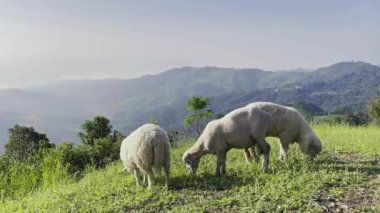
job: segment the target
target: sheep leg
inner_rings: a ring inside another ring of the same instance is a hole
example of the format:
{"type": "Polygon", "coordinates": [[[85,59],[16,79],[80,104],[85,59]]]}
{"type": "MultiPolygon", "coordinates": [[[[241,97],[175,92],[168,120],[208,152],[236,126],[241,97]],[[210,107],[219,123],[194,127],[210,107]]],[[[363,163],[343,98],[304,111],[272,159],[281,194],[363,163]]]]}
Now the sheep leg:
{"type": "Polygon", "coordinates": [[[148,179],[146,174],[144,174],[143,177],[143,184],[146,185],[147,183],[147,181],[148,179]]]}
{"type": "Polygon", "coordinates": [[[218,176],[220,176],[226,173],[226,153],[228,152],[224,151],[221,151],[217,153],[217,163],[215,175],[218,176]]]}
{"type": "Polygon", "coordinates": [[[280,135],[279,136],[280,148],[280,152],[279,159],[282,161],[286,161],[287,157],[287,154],[290,142],[292,141],[290,140],[288,135],[291,135],[287,132],[285,132],[280,135]]]}
{"type": "Polygon", "coordinates": [[[249,163],[253,161],[253,158],[250,152],[249,148],[245,148],[244,151],[245,158],[247,163],[249,163]]]}
{"type": "Polygon", "coordinates": [[[140,173],[138,169],[134,169],[134,176],[136,181],[136,185],[139,186],[140,186],[140,173]]]}
{"type": "Polygon", "coordinates": [[[245,158],[247,163],[249,163],[253,161],[253,158],[257,164],[258,163],[260,162],[260,159],[257,153],[256,152],[254,147],[250,147],[252,148],[248,148],[244,149],[245,158]]]}
{"type": "Polygon", "coordinates": [[[258,148],[258,145],[254,145],[256,146],[251,148],[249,150],[251,154],[252,157],[253,155],[253,159],[254,158],[256,163],[259,163],[260,162],[260,158],[256,151],[257,148],[258,150],[257,146],[258,148]],[[255,148],[256,147],[256,150],[255,148]]]}
{"type": "Polygon", "coordinates": [[[148,171],[147,175],[148,179],[148,189],[151,189],[154,183],[154,175],[153,171],[148,171]]]}
{"type": "Polygon", "coordinates": [[[252,149],[256,152],[258,156],[261,156],[263,153],[263,149],[259,146],[261,145],[256,144],[255,145],[252,149]]]}
{"type": "Polygon", "coordinates": [[[287,157],[287,155],[289,144],[287,143],[285,143],[281,141],[280,148],[280,154],[279,159],[283,161],[286,161],[287,157]]]}
{"type": "Polygon", "coordinates": [[[164,169],[165,175],[165,186],[168,186],[169,178],[170,168],[167,164],[167,167],[166,165],[164,169]]]}
{"type": "Polygon", "coordinates": [[[263,164],[262,165],[262,169],[264,172],[268,170],[269,162],[270,146],[265,140],[260,140],[258,145],[262,151],[262,152],[264,156],[263,164]]]}

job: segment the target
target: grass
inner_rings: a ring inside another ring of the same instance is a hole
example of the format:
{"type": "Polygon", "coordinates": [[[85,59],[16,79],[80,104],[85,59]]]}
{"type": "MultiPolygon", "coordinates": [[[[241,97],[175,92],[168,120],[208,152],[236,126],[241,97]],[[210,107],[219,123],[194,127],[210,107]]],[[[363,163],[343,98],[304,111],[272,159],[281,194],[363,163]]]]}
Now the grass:
{"type": "Polygon", "coordinates": [[[43,159],[37,163],[26,162],[22,163],[17,161],[12,160],[0,159],[0,200],[2,200],[6,197],[19,197],[24,195],[24,194],[32,192],[36,189],[47,188],[58,183],[62,182],[64,180],[70,181],[67,175],[67,169],[62,165],[59,153],[55,152],[47,151],[43,153],[40,153],[44,156],[40,158],[43,159]]]}
{"type": "Polygon", "coordinates": [[[42,210],[48,212],[86,211],[107,212],[150,212],[154,211],[187,212],[280,212],[288,211],[307,212],[338,211],[368,211],[376,212],[380,211],[380,128],[376,127],[316,126],[315,130],[323,142],[324,148],[322,152],[314,162],[306,160],[296,145],[291,146],[288,161],[285,163],[278,160],[278,145],[275,139],[269,139],[272,148],[270,167],[268,173],[261,173],[259,164],[246,164],[241,150],[232,150],[228,153],[227,168],[227,175],[219,178],[214,177],[215,157],[211,155],[202,158],[200,167],[196,177],[189,177],[185,167],[181,161],[181,155],[194,141],[186,142],[172,151],[172,167],[170,184],[168,188],[163,187],[163,178],[158,178],[156,186],[152,190],[148,190],[144,187],[136,187],[132,175],[121,172],[122,168],[120,161],[112,164],[101,170],[90,169],[82,179],[76,182],[65,181],[55,182],[46,187],[38,187],[31,192],[18,197],[5,197],[0,200],[0,212],[19,211],[38,212],[42,210]]]}

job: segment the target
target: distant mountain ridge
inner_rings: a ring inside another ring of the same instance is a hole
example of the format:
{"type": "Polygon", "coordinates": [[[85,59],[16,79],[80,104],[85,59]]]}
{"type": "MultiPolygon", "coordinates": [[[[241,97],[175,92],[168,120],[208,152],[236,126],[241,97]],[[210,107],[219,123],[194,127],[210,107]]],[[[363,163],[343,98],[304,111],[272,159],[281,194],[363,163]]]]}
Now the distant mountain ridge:
{"type": "Polygon", "coordinates": [[[158,119],[161,125],[168,129],[172,129],[181,125],[186,113],[186,100],[193,95],[199,95],[209,97],[212,101],[211,107],[217,112],[224,113],[253,101],[273,101],[278,103],[287,104],[299,101],[310,102],[328,112],[340,111],[355,112],[366,112],[366,104],[375,96],[380,94],[380,68],[365,62],[343,62],[317,69],[313,71],[287,71],[275,72],[256,69],[244,69],[209,67],[196,68],[192,67],[175,68],[156,75],[147,75],[136,79],[118,80],[80,80],[66,81],[59,84],[26,89],[0,90],[0,99],[2,103],[0,107],[0,146],[7,141],[7,130],[16,124],[34,126],[36,130],[46,134],[54,142],[60,142],[66,139],[75,142],[79,141],[76,135],[85,119],[90,119],[96,115],[100,114],[110,118],[114,127],[121,130],[125,134],[140,125],[147,122],[151,119],[158,119]]]}

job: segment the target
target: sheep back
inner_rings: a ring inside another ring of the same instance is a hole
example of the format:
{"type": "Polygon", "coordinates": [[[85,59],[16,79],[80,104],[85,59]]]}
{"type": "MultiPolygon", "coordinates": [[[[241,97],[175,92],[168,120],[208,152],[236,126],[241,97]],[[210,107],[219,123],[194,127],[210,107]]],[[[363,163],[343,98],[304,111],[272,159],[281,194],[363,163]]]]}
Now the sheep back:
{"type": "Polygon", "coordinates": [[[120,150],[120,157],[123,162],[124,168],[131,172],[137,168],[146,173],[151,170],[155,172],[160,172],[162,167],[170,167],[170,144],[168,136],[165,130],[157,125],[151,124],[145,124],[134,131],[126,138],[122,142],[120,150]]]}

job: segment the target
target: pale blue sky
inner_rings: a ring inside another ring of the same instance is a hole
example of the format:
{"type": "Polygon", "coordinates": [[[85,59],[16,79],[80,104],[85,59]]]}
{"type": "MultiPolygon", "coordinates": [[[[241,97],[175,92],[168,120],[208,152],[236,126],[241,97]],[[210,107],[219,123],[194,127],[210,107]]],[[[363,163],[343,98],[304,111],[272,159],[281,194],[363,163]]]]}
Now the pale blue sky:
{"type": "Polygon", "coordinates": [[[380,1],[332,0],[307,1],[303,0],[254,1],[250,0],[202,0],[150,1],[138,0],[134,1],[88,0],[34,1],[0,0],[0,88],[51,83],[62,79],[93,78],[127,78],[140,76],[144,74],[160,72],[174,67],[185,66],[255,67],[270,70],[319,67],[342,61],[365,61],[375,64],[380,64],[380,1]]]}

